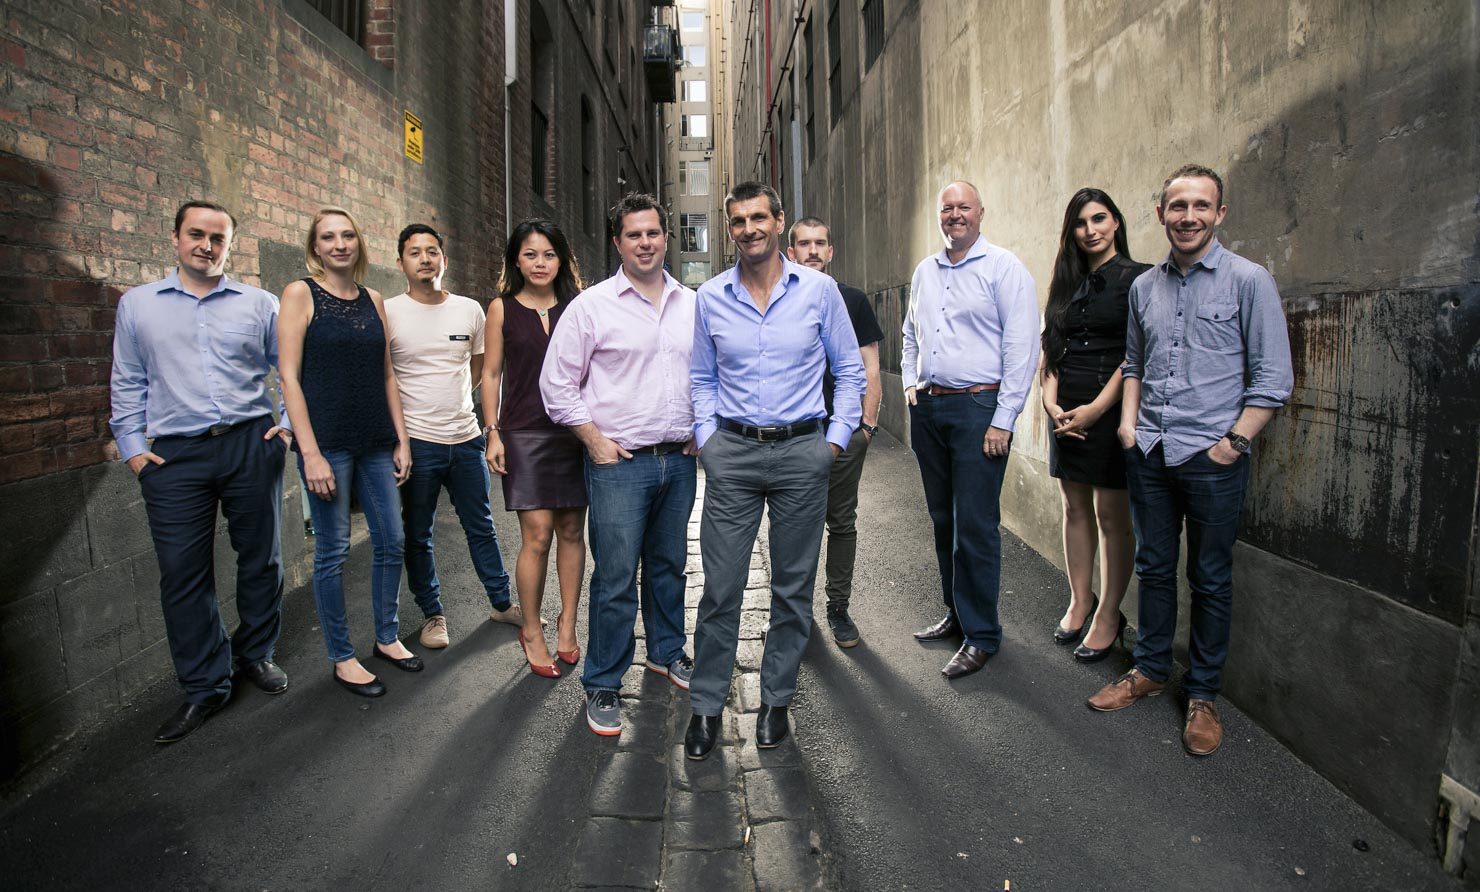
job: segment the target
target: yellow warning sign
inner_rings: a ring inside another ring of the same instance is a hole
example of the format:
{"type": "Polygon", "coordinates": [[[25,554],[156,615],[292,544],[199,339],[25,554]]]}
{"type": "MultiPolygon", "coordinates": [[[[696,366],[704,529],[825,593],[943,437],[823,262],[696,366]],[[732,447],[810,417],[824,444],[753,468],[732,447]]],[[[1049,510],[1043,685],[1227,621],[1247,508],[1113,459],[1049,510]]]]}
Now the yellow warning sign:
{"type": "Polygon", "coordinates": [[[407,109],[404,113],[404,151],[407,158],[419,164],[423,163],[423,132],[421,120],[407,109]]]}

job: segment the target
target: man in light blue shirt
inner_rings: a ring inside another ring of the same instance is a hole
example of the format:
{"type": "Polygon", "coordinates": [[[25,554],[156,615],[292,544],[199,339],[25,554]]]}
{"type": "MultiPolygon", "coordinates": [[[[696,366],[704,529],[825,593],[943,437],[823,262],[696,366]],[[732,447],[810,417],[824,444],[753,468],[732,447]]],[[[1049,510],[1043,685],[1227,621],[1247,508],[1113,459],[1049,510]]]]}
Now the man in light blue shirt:
{"type": "Polygon", "coordinates": [[[156,734],[156,743],[171,743],[187,736],[230,699],[233,670],[268,694],[286,691],[288,676],[272,661],[280,624],[283,583],[279,542],[280,508],[287,433],[274,424],[267,378],[277,359],[277,298],[265,291],[233,281],[223,273],[236,223],[223,206],[194,200],[179,208],[172,237],[179,265],[167,278],[126,291],[117,306],[111,377],[112,429],[121,457],[139,479],[160,569],[162,606],[172,659],[187,700],[156,734]],[[227,639],[215,593],[214,542],[218,507],[227,520],[237,559],[238,629],[227,639]]]}
{"type": "Polygon", "coordinates": [[[932,524],[946,614],[941,621],[915,634],[922,641],[964,638],[961,648],[941,671],[949,679],[979,671],[1000,645],[1002,634],[997,611],[1000,574],[1000,496],[1013,431],[1029,395],[1038,360],[1040,320],[1034,284],[1028,271],[1013,254],[988,242],[980,233],[984,211],[978,190],[968,182],[951,182],[941,191],[938,204],[945,249],[921,261],[915,270],[903,333],[902,378],[911,421],[911,446],[917,457],[932,524]]]}
{"type": "Polygon", "coordinates": [[[831,277],[783,258],[779,247],[786,223],[779,198],[768,185],[751,181],[736,186],[725,200],[728,232],[737,249],[737,266],[702,285],[697,296],[691,370],[695,438],[707,478],[700,535],[705,582],[695,635],[695,667],[690,688],[693,715],[684,744],[688,758],[705,759],[717,740],[737,647],[741,606],[754,542],[763,510],[769,508],[772,588],[771,618],[761,670],[761,709],[757,719],[757,746],[776,747],[789,733],[787,709],[795,693],[800,660],[811,629],[812,597],[825,518],[830,469],[860,424],[866,379],[858,346],[841,292],[831,277]],[[827,416],[820,383],[828,366],[835,378],[832,417],[827,416]]]}

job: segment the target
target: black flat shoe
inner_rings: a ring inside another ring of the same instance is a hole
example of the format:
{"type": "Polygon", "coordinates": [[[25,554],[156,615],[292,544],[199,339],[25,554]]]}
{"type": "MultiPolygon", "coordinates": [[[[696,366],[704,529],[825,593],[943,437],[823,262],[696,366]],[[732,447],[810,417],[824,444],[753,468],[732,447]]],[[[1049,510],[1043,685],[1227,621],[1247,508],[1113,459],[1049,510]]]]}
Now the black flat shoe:
{"type": "Polygon", "coordinates": [[[1122,642],[1129,623],[1123,613],[1119,616],[1119,627],[1116,637],[1112,640],[1111,644],[1099,649],[1092,648],[1085,644],[1081,644],[1073,650],[1073,656],[1075,660],[1084,663],[1093,663],[1105,659],[1116,644],[1122,642]]]}
{"type": "Polygon", "coordinates": [[[366,683],[359,683],[351,682],[339,676],[336,672],[332,672],[334,680],[340,685],[356,695],[372,698],[382,697],[386,692],[386,687],[378,678],[366,683]]]}
{"type": "Polygon", "coordinates": [[[167,744],[179,741],[201,726],[207,718],[226,705],[227,700],[223,699],[220,703],[212,704],[183,703],[177,710],[157,731],[153,741],[159,744],[167,744]]]}
{"type": "Polygon", "coordinates": [[[424,667],[424,662],[420,657],[414,656],[406,658],[398,658],[385,653],[377,645],[373,650],[373,656],[391,663],[399,669],[408,672],[421,672],[424,667]]]}
{"type": "Polygon", "coordinates": [[[922,641],[937,641],[961,636],[961,627],[953,615],[948,615],[940,621],[926,628],[912,633],[916,639],[922,641]]]}
{"type": "Polygon", "coordinates": [[[992,653],[968,644],[964,644],[941,671],[949,679],[959,678],[976,672],[985,666],[992,653]]]}
{"type": "Polygon", "coordinates": [[[757,747],[761,749],[775,748],[781,744],[789,734],[788,707],[774,707],[763,704],[757,716],[756,731],[757,747]]]}
{"type": "Polygon", "coordinates": [[[1074,645],[1087,631],[1098,606],[1098,597],[1092,594],[1093,600],[1091,609],[1085,620],[1078,629],[1072,630],[1065,629],[1061,626],[1056,626],[1053,636],[1055,643],[1062,646],[1074,645]]]}
{"type": "Polygon", "coordinates": [[[685,735],[684,750],[687,758],[693,760],[702,760],[707,757],[715,745],[719,736],[721,721],[721,716],[707,716],[693,715],[685,735]]]}
{"type": "Polygon", "coordinates": [[[288,677],[282,669],[270,660],[263,660],[242,664],[238,669],[238,675],[246,679],[259,689],[266,693],[275,695],[286,691],[289,685],[288,677]]]}

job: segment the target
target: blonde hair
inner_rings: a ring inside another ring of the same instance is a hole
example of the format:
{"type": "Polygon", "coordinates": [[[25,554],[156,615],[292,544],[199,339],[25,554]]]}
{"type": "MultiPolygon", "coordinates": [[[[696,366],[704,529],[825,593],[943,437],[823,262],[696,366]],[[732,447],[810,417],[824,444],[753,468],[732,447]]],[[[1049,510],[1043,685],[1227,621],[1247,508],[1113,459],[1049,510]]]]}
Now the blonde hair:
{"type": "Polygon", "coordinates": [[[353,277],[356,282],[363,282],[369,270],[367,248],[362,231],[354,217],[345,209],[334,206],[327,206],[320,209],[314,216],[307,230],[304,243],[304,254],[306,267],[313,277],[323,279],[326,274],[322,262],[314,250],[318,225],[325,217],[336,215],[341,216],[348,220],[356,236],[357,246],[357,255],[353,271],[353,277]]]}

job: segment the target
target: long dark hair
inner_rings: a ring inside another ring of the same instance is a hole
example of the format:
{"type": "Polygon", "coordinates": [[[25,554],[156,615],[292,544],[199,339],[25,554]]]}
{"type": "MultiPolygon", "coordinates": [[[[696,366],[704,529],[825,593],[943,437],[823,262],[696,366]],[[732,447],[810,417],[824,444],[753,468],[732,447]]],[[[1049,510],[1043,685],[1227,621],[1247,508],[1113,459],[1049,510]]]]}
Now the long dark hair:
{"type": "Polygon", "coordinates": [[[525,288],[526,283],[518,264],[518,256],[526,240],[533,234],[540,234],[549,240],[557,255],[559,266],[553,285],[557,300],[564,303],[574,299],[584,287],[576,259],[563,232],[552,222],[541,219],[530,219],[519,223],[509,236],[504,254],[504,262],[498,285],[499,298],[513,299],[525,288]]]}
{"type": "Polygon", "coordinates": [[[1131,260],[1126,233],[1126,225],[1120,209],[1105,191],[1095,188],[1082,188],[1071,198],[1064,213],[1059,246],[1049,287],[1042,343],[1045,370],[1056,373],[1067,346],[1067,320],[1071,299],[1081,283],[1089,274],[1088,262],[1074,237],[1074,230],[1082,210],[1088,203],[1099,203],[1106,207],[1119,226],[1113,241],[1118,256],[1131,260]]]}

